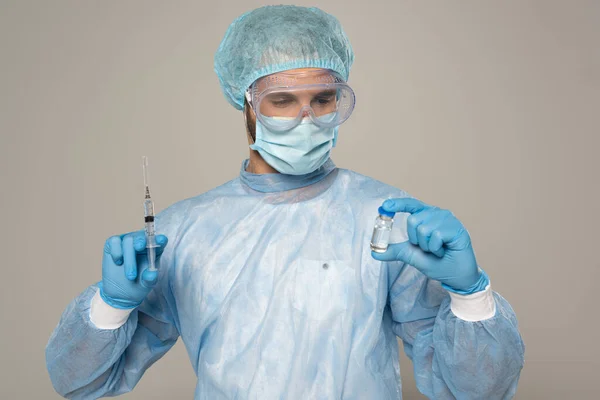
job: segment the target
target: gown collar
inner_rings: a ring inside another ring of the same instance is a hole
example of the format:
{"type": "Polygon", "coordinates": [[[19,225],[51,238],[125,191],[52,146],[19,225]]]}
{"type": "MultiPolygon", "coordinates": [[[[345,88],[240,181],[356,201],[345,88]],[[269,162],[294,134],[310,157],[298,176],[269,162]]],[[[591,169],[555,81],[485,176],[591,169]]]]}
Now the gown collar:
{"type": "Polygon", "coordinates": [[[326,178],[336,167],[333,161],[329,159],[318,169],[306,175],[289,175],[278,173],[256,174],[246,171],[250,159],[246,159],[242,164],[240,175],[241,182],[256,191],[264,193],[270,193],[287,191],[312,185],[326,178]]]}

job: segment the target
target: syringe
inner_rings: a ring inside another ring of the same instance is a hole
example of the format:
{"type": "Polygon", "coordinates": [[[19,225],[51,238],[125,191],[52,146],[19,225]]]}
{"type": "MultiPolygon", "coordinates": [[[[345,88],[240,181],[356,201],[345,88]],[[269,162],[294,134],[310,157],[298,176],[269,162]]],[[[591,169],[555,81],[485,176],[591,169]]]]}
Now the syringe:
{"type": "Polygon", "coordinates": [[[156,248],[157,246],[155,236],[154,213],[154,205],[150,195],[147,170],[148,166],[148,161],[146,155],[143,158],[143,169],[145,193],[144,206],[144,212],[145,230],[148,265],[148,271],[155,271],[156,269],[155,261],[156,257],[156,248]]]}

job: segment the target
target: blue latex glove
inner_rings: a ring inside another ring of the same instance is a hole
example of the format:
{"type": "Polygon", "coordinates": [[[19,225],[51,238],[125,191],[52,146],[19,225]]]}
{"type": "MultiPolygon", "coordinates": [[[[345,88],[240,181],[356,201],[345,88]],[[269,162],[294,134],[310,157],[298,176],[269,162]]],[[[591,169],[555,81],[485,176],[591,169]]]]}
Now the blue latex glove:
{"type": "MultiPolygon", "coordinates": [[[[146,253],[146,240],[144,230],[119,236],[112,236],[105,242],[102,266],[102,281],[99,285],[101,297],[106,303],[115,308],[126,309],[134,308],[140,305],[150,291],[157,284],[158,271],[147,271],[148,261],[146,253]]],[[[167,244],[168,240],[165,235],[156,235],[156,241],[159,246],[156,250],[157,262],[167,244]]]]}
{"type": "Polygon", "coordinates": [[[401,261],[416,268],[428,277],[441,282],[446,289],[461,294],[468,294],[477,292],[485,289],[489,282],[487,275],[478,267],[469,234],[462,224],[450,211],[431,206],[412,198],[387,199],[382,206],[386,211],[411,214],[407,219],[407,230],[409,241],[401,243],[390,244],[387,251],[383,253],[372,252],[373,258],[382,261],[401,261]]]}

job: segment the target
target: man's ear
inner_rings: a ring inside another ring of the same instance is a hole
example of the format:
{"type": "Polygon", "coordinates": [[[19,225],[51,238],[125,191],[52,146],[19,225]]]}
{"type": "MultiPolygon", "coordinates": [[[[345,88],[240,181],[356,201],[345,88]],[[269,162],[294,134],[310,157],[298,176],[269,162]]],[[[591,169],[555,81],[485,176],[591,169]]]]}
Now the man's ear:
{"type": "Polygon", "coordinates": [[[252,108],[249,104],[247,98],[244,98],[244,117],[246,128],[247,133],[252,140],[253,144],[256,140],[256,119],[252,108]]]}

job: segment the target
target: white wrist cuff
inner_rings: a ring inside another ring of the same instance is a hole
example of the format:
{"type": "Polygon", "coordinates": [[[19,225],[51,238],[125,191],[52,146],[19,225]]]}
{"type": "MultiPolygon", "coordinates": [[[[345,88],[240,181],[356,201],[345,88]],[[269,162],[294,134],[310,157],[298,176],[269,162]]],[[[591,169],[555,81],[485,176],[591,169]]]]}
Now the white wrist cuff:
{"type": "Polygon", "coordinates": [[[91,301],[90,316],[91,322],[99,329],[113,330],[119,328],[127,321],[130,314],[134,309],[121,309],[115,308],[107,304],[102,298],[98,289],[91,301]]]}
{"type": "Polygon", "coordinates": [[[451,309],[455,316],[465,321],[474,322],[481,321],[492,318],[496,312],[496,304],[490,284],[484,289],[486,290],[467,295],[461,295],[453,292],[449,292],[451,299],[451,309]]]}

